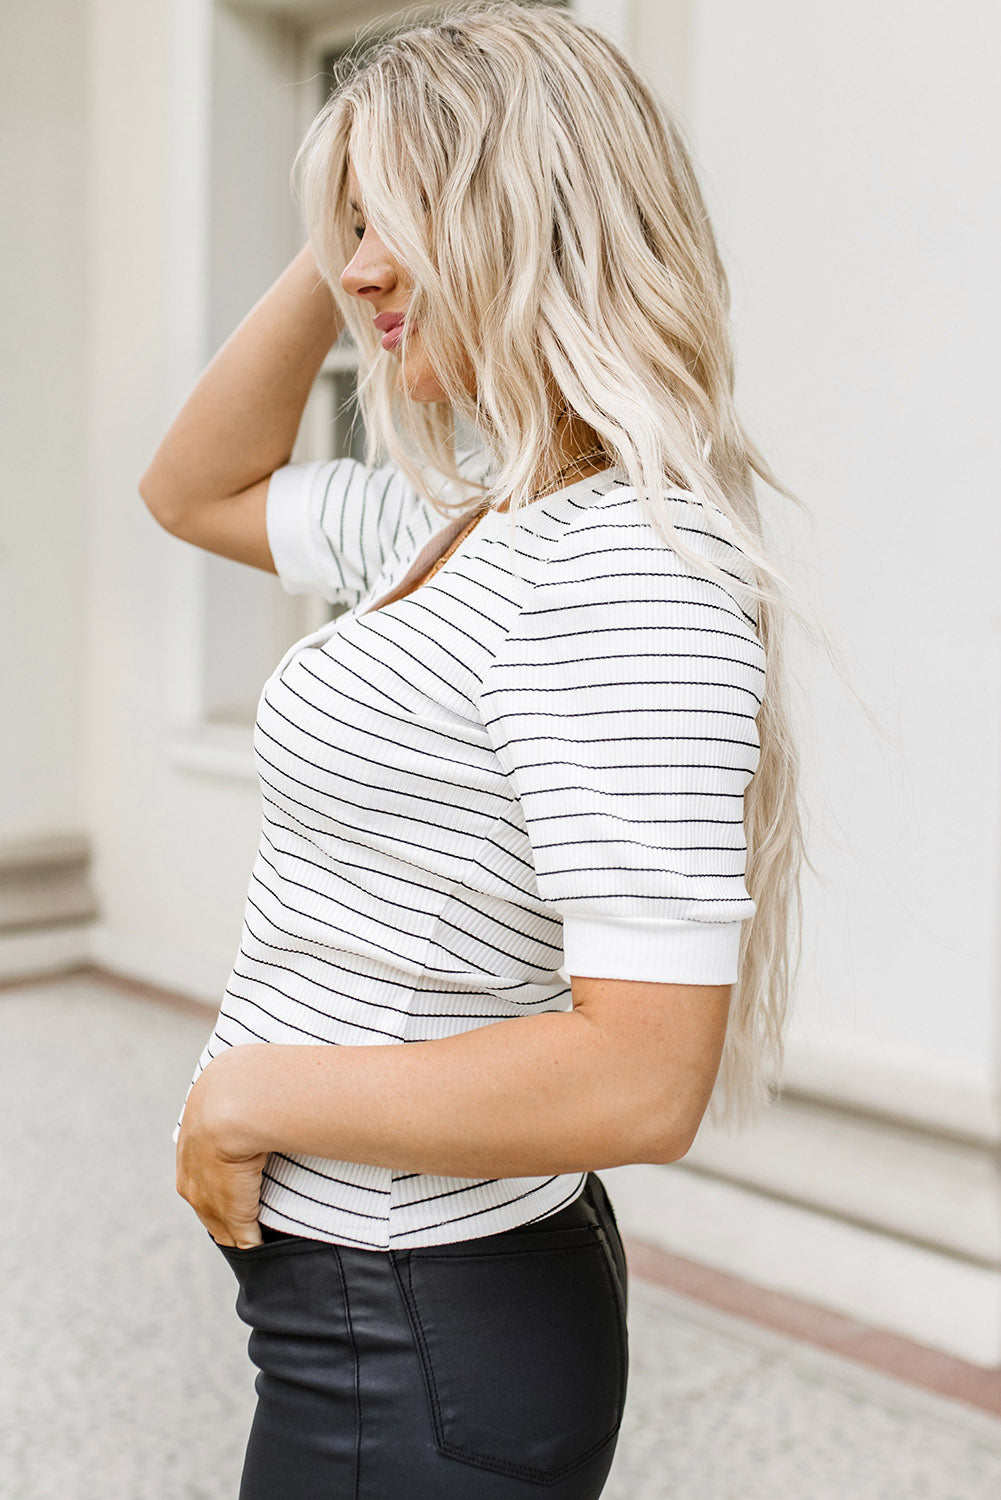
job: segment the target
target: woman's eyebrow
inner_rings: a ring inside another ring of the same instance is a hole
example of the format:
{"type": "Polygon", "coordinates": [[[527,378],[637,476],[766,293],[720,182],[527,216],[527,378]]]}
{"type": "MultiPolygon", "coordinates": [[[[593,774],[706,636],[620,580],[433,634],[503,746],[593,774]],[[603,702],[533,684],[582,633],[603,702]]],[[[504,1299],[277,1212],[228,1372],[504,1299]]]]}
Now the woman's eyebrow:
{"type": "Polygon", "coordinates": [[[358,204],[352,199],[349,199],[349,207],[359,213],[360,215],[362,211],[358,204]]]}

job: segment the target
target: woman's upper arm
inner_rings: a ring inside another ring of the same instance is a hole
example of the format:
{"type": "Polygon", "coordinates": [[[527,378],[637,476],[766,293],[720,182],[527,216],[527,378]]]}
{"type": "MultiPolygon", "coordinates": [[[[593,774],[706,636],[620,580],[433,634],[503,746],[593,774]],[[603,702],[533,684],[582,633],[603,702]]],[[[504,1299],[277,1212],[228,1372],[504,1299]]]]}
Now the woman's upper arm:
{"type": "Polygon", "coordinates": [[[729,983],[711,984],[663,983],[572,975],[571,984],[574,1011],[600,1031],[604,1088],[614,1091],[622,1117],[630,1119],[637,1143],[637,1161],[674,1162],[689,1149],[705,1112],[717,1076],[726,1033],[732,987],[729,983]]]}
{"type": "MultiPolygon", "coordinates": [[[[169,473],[153,465],[140,479],[139,492],[157,521],[172,534],[201,548],[276,574],[288,593],[314,593],[331,603],[353,606],[400,555],[412,555],[442,521],[393,462],[370,468],[349,456],[334,459],[282,464],[269,475],[227,498],[205,498],[181,507],[176,504],[169,473]]],[[[478,480],[488,461],[484,449],[462,449],[458,457],[460,472],[478,480]]]]}
{"type": "Polygon", "coordinates": [[[270,546],[266,521],[268,492],[271,481],[270,475],[229,497],[205,501],[185,513],[178,519],[169,519],[164,511],[158,512],[149,501],[140,482],[140,492],[161,525],[172,534],[205,550],[272,573],[278,572],[270,546]]]}
{"type": "Polygon", "coordinates": [[[371,469],[351,457],[284,464],[268,476],[229,498],[207,499],[175,515],[140,483],[140,492],[164,529],[198,547],[277,574],[285,592],[315,594],[333,604],[355,605],[401,549],[405,553],[421,543],[432,530],[432,513],[394,464],[371,469]]]}

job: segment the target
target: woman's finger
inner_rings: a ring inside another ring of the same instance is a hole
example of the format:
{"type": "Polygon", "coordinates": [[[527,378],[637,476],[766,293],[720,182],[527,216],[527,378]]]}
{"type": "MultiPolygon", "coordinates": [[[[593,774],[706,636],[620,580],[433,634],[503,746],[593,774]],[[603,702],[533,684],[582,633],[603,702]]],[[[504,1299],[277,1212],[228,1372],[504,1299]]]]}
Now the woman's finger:
{"type": "Polygon", "coordinates": [[[258,1220],[262,1174],[266,1159],[264,1154],[239,1162],[230,1161],[205,1148],[193,1150],[190,1142],[184,1140],[183,1133],[178,1143],[177,1191],[186,1200],[217,1243],[248,1249],[261,1241],[258,1220]]]}

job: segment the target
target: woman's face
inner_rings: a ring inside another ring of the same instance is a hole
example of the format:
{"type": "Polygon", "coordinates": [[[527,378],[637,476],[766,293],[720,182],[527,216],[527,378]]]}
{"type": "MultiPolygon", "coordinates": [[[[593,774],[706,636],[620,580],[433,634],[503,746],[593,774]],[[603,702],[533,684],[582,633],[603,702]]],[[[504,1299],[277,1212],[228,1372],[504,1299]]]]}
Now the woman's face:
{"type": "MultiPolygon", "coordinates": [[[[344,290],[369,305],[373,318],[386,313],[403,315],[413,291],[413,284],[404,267],[398,263],[374,229],[365,223],[361,188],[349,157],[348,168],[349,199],[353,225],[359,238],[357,250],[341,274],[341,282],[344,290]]],[[[421,402],[435,402],[447,399],[439,382],[418,327],[409,338],[406,360],[402,363],[401,376],[404,389],[411,399],[421,402]]],[[[401,346],[397,344],[386,351],[385,358],[401,359],[401,346]]]]}

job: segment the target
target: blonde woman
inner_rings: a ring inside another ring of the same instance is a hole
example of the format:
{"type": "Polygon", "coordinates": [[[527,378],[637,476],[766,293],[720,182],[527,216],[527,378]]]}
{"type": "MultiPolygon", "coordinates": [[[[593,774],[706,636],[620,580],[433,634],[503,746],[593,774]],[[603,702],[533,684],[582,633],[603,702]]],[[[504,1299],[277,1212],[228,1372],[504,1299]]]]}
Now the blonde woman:
{"type": "Polygon", "coordinates": [[[337,618],[288,650],[263,688],[254,738],[264,815],[238,956],[178,1127],[178,1186],[234,1269],[260,1395],[244,1467],[241,1499],[583,1500],[600,1495],[613,1457],[626,1389],[626,1267],[612,1210],[595,1169],[683,1157],[709,1104],[720,1119],[745,1120],[766,1097],[780,1061],[799,842],[795,768],[782,704],[777,576],[763,550],[752,473],[768,476],[733,413],[726,280],[679,132],[616,45],[558,9],[505,2],[450,9],[398,31],[343,74],[299,153],[300,188],[310,241],[210,364],[150,463],[140,493],[169,532],[344,606],[337,618]],[[367,462],[289,463],[304,404],[326,354],[345,323],[358,346],[367,462]],[[478,440],[457,457],[457,422],[478,440]]]}

